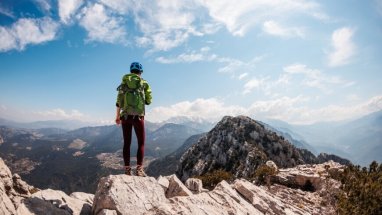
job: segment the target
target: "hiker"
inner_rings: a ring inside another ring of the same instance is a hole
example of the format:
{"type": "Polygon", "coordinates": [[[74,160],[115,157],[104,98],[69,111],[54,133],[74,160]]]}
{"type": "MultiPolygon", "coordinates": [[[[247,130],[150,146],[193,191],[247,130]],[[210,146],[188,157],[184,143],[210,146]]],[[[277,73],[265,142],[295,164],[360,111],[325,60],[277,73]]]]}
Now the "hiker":
{"type": "Polygon", "coordinates": [[[137,137],[138,146],[137,155],[137,159],[136,176],[146,176],[143,167],[144,150],[145,140],[145,131],[144,124],[145,106],[150,104],[152,99],[151,90],[149,84],[145,80],[140,77],[143,72],[142,65],[137,62],[132,62],[130,68],[130,74],[123,75],[122,82],[117,89],[118,93],[116,105],[116,117],[115,121],[117,125],[122,124],[124,142],[123,151],[123,155],[126,175],[131,175],[130,158],[130,151],[132,131],[133,126],[137,137]]]}

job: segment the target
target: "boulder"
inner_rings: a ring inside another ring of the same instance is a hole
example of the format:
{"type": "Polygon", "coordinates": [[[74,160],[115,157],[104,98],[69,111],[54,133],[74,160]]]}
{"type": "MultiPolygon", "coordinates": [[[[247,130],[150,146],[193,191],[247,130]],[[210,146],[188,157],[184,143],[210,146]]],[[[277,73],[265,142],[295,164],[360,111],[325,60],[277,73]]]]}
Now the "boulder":
{"type": "Polygon", "coordinates": [[[61,214],[82,215],[91,214],[91,207],[93,194],[79,193],[73,195],[75,198],[68,196],[64,192],[50,189],[44,190],[40,190],[31,186],[21,179],[21,177],[17,174],[13,175],[2,159],[0,157],[0,214],[12,214],[29,215],[36,214],[34,215],[45,214],[61,214]]]}
{"type": "Polygon", "coordinates": [[[115,210],[119,214],[143,214],[152,209],[159,206],[161,204],[165,204],[169,202],[164,193],[162,186],[152,177],[144,177],[121,175],[109,175],[111,176],[104,177],[100,179],[95,196],[92,210],[95,215],[101,214],[102,209],[115,210]]]}
{"type": "Polygon", "coordinates": [[[6,194],[6,190],[4,185],[0,180],[0,214],[15,214],[16,212],[16,210],[11,200],[6,194]]]}
{"type": "Polygon", "coordinates": [[[272,177],[272,182],[284,185],[288,187],[295,188],[299,188],[303,190],[312,191],[320,190],[322,187],[329,173],[334,174],[340,171],[343,171],[344,166],[338,163],[331,161],[320,164],[312,164],[300,165],[293,168],[281,169],[279,171],[276,175],[272,177]]]}
{"type": "Polygon", "coordinates": [[[266,162],[266,166],[273,168],[277,173],[278,169],[278,168],[276,164],[274,163],[276,162],[274,162],[270,160],[266,162]]]}
{"type": "Polygon", "coordinates": [[[167,177],[159,176],[157,179],[158,182],[163,188],[165,192],[168,188],[169,186],[169,179],[168,181],[167,177]]]}
{"type": "Polygon", "coordinates": [[[190,178],[186,180],[185,185],[192,193],[197,194],[199,193],[208,191],[208,190],[203,188],[202,185],[202,181],[199,179],[194,178],[190,178]]]}
{"type": "Polygon", "coordinates": [[[167,177],[167,178],[169,181],[169,185],[167,190],[166,191],[166,197],[169,198],[176,196],[189,196],[194,194],[177,178],[175,174],[172,175],[167,177]]]}
{"type": "Polygon", "coordinates": [[[33,186],[28,185],[27,183],[22,180],[18,174],[12,175],[10,170],[2,159],[0,157],[0,201],[1,199],[0,208],[0,213],[7,214],[15,214],[16,210],[19,206],[23,198],[29,197],[34,190],[35,190],[33,186]]]}
{"type": "Polygon", "coordinates": [[[7,193],[11,188],[12,187],[12,183],[11,176],[12,178],[11,172],[2,159],[0,157],[0,214],[15,214],[16,212],[15,206],[13,204],[7,193]]]}
{"type": "Polygon", "coordinates": [[[280,198],[267,191],[265,188],[262,188],[242,179],[238,179],[234,182],[233,186],[241,195],[257,209],[265,214],[271,213],[269,214],[310,214],[307,212],[305,212],[298,208],[292,205],[287,204],[280,198]]]}
{"type": "Polygon", "coordinates": [[[114,210],[102,209],[104,210],[102,210],[97,214],[100,215],[118,215],[118,213],[114,210]]]}
{"type": "Polygon", "coordinates": [[[166,215],[176,214],[191,215],[195,214],[206,215],[219,215],[223,214],[227,215],[240,214],[262,214],[260,212],[239,195],[227,182],[223,181],[217,185],[213,191],[200,193],[201,194],[194,195],[177,179],[175,175],[169,176],[169,189],[173,189],[176,194],[187,192],[187,196],[178,195],[170,198],[166,198],[163,188],[158,181],[150,177],[141,177],[121,175],[112,175],[101,179],[94,199],[93,210],[93,214],[97,215],[104,214],[136,214],[155,215],[159,214],[166,215]],[[175,191],[180,187],[184,187],[187,191],[175,191]],[[170,187],[177,185],[177,189],[170,187]]]}
{"type": "Polygon", "coordinates": [[[70,197],[89,203],[91,205],[93,204],[94,194],[92,194],[81,192],[72,192],[74,193],[70,194],[70,197]]]}
{"type": "Polygon", "coordinates": [[[35,197],[31,197],[31,198],[24,199],[22,200],[20,205],[17,210],[16,214],[25,215],[37,215],[42,214],[61,215],[71,215],[72,213],[67,210],[62,209],[58,208],[51,202],[35,197]]]}
{"type": "MultiPolygon", "coordinates": [[[[47,190],[42,190],[35,193],[29,198],[24,200],[23,202],[26,206],[33,205],[29,207],[33,213],[31,214],[39,214],[37,209],[39,208],[47,210],[50,210],[53,206],[60,210],[74,215],[91,214],[91,204],[85,201],[75,198],[71,197],[64,193],[65,192],[49,189],[45,189],[47,190]]],[[[64,212],[61,213],[64,214],[64,212]]]]}
{"type": "Polygon", "coordinates": [[[161,205],[148,213],[149,214],[164,214],[169,215],[173,214],[192,215],[196,214],[201,215],[258,215],[263,214],[239,195],[226,181],[222,181],[217,185],[213,191],[208,192],[204,192],[199,194],[188,196],[180,196],[174,197],[170,199],[171,204],[161,205]]]}

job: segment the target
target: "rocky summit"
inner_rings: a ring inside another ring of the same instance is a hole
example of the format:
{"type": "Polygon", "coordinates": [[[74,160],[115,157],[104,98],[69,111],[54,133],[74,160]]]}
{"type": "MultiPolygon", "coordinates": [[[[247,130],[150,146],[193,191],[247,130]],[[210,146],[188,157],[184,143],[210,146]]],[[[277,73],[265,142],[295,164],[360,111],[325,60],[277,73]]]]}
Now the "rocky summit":
{"type": "Polygon", "coordinates": [[[100,180],[95,195],[78,192],[68,195],[61,191],[49,189],[41,190],[33,187],[24,182],[17,174],[12,175],[9,169],[0,158],[0,214],[28,215],[33,214],[64,214],[85,215],[89,214],[102,215],[128,215],[132,214],[161,215],[181,214],[186,215],[234,215],[291,214],[336,214],[332,194],[338,190],[340,183],[328,177],[328,174],[343,171],[344,166],[334,162],[327,162],[323,164],[307,165],[301,165],[294,168],[280,169],[273,179],[276,184],[266,187],[256,185],[250,181],[243,179],[237,179],[231,183],[222,180],[212,191],[204,189],[201,180],[190,177],[184,184],[174,175],[155,178],[151,177],[142,177],[122,175],[110,175],[100,180]],[[308,184],[312,185],[314,189],[305,192],[302,188],[308,184]]]}
{"type": "Polygon", "coordinates": [[[317,163],[317,159],[312,153],[305,149],[298,149],[291,144],[284,138],[265,128],[264,125],[248,117],[244,116],[232,117],[226,116],[206,135],[204,136],[195,144],[186,151],[181,158],[178,167],[177,174],[183,181],[190,177],[202,175],[217,169],[222,169],[235,175],[236,178],[245,177],[252,177],[256,169],[267,160],[272,160],[280,167],[292,167],[301,164],[308,164],[317,163]]]}

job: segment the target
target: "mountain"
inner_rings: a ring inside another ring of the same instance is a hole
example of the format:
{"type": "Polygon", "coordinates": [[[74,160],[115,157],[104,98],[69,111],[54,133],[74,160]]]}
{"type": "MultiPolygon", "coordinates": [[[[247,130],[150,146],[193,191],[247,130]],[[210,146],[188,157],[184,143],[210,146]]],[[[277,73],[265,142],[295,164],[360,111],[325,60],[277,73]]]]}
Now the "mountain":
{"type": "Polygon", "coordinates": [[[68,195],[60,190],[50,189],[42,189],[29,185],[17,174],[13,174],[0,157],[0,214],[38,215],[43,214],[68,214],[79,215],[124,214],[168,215],[177,214],[190,215],[197,214],[201,215],[260,214],[287,214],[291,215],[304,214],[335,214],[337,202],[332,195],[339,192],[340,182],[332,179],[327,179],[328,173],[322,172],[323,168],[332,173],[342,172],[345,167],[333,162],[329,162],[318,165],[307,165],[289,169],[281,169],[277,175],[273,176],[276,184],[268,187],[256,185],[244,179],[238,179],[232,182],[222,181],[212,190],[203,189],[203,185],[200,179],[190,179],[184,184],[174,175],[157,178],[130,176],[121,174],[104,177],[97,181],[97,190],[93,193],[74,192],[68,195]],[[301,187],[309,183],[312,190],[306,191],[301,187]]]}
{"type": "Polygon", "coordinates": [[[194,117],[180,116],[176,116],[178,117],[173,117],[165,121],[165,123],[173,123],[181,125],[184,125],[201,131],[206,132],[212,129],[216,123],[217,122],[212,122],[199,117],[194,117]]]}
{"type": "Polygon", "coordinates": [[[202,175],[213,170],[222,169],[235,175],[235,177],[251,177],[258,166],[268,160],[272,160],[280,167],[292,167],[301,164],[317,162],[316,158],[312,153],[305,149],[299,149],[295,147],[282,137],[273,132],[268,130],[260,123],[248,117],[243,116],[232,117],[227,116],[222,119],[212,130],[184,153],[181,158],[177,174],[184,180],[192,176],[202,175]]]}
{"type": "Polygon", "coordinates": [[[286,123],[282,123],[275,121],[267,121],[272,126],[280,130],[280,126],[283,130],[293,131],[292,136],[297,137],[305,141],[315,148],[317,151],[336,154],[348,159],[355,163],[363,166],[367,166],[374,160],[380,162],[382,161],[382,110],[381,110],[351,121],[341,122],[330,122],[318,123],[310,125],[290,125],[286,123]]]}
{"type": "Polygon", "coordinates": [[[193,135],[197,134],[202,133],[202,131],[188,126],[171,123],[168,123],[151,133],[148,133],[146,137],[147,141],[149,141],[154,149],[157,153],[156,157],[160,157],[168,154],[174,151],[182,145],[186,139],[193,135]]]}
{"type": "MultiPolygon", "coordinates": [[[[69,193],[75,190],[88,192],[96,189],[98,179],[109,174],[121,173],[123,164],[122,151],[123,143],[122,130],[121,126],[112,125],[108,126],[85,127],[78,129],[68,131],[56,128],[30,129],[13,128],[4,126],[0,126],[0,155],[14,172],[20,174],[29,183],[42,188],[49,188],[59,189],[69,193]]],[[[164,156],[174,151],[182,145],[187,138],[201,132],[198,130],[182,125],[170,124],[165,124],[153,131],[146,129],[145,163],[160,156],[164,156]]],[[[131,149],[133,166],[135,161],[134,157],[137,150],[137,145],[135,135],[133,135],[131,149]]]]}
{"type": "Polygon", "coordinates": [[[317,154],[317,152],[315,148],[305,141],[302,137],[295,133],[291,130],[284,125],[286,124],[282,124],[282,126],[277,126],[279,127],[275,128],[265,123],[261,122],[258,123],[261,123],[267,129],[272,131],[283,137],[296,147],[302,149],[306,149],[315,154],[317,154]]]}
{"type": "Polygon", "coordinates": [[[193,145],[197,143],[199,139],[204,135],[202,134],[197,134],[199,135],[194,135],[187,139],[181,147],[180,147],[175,151],[163,157],[158,158],[152,161],[151,161],[146,170],[146,173],[151,176],[157,177],[160,175],[170,175],[175,173],[178,167],[181,156],[193,145]]]}
{"type": "Polygon", "coordinates": [[[80,121],[78,120],[49,120],[45,121],[25,122],[17,122],[10,120],[0,118],[0,126],[4,126],[16,128],[33,129],[51,128],[55,128],[67,130],[72,130],[91,125],[93,123],[80,121]]]}
{"type": "MultiPolygon", "coordinates": [[[[205,134],[196,135],[189,138],[179,149],[172,153],[164,157],[158,158],[152,161],[148,166],[146,171],[149,175],[156,176],[163,175],[174,174],[180,165],[181,159],[182,157],[190,147],[195,146],[201,142],[205,141],[207,135],[213,136],[212,131],[205,134]]],[[[280,132],[266,124],[258,121],[256,121],[257,127],[261,129],[262,134],[266,133],[270,136],[276,136],[284,142],[292,143],[298,150],[302,149],[299,153],[306,155],[311,154],[303,147],[299,147],[300,142],[294,139],[287,133],[280,132]]],[[[322,163],[331,160],[335,160],[335,161],[346,165],[351,162],[335,155],[322,153],[317,158],[313,155],[310,155],[313,163],[322,163]]],[[[236,146],[232,149],[229,149],[231,154],[244,154],[240,150],[240,146],[236,146]]],[[[224,132],[227,132],[224,126],[217,126],[212,130],[224,132]]],[[[203,159],[203,156],[208,158],[212,156],[204,153],[199,160],[203,159]]],[[[277,143],[270,143],[268,147],[272,147],[272,144],[277,145],[277,148],[280,147],[277,143]]],[[[225,126],[234,129],[238,126],[232,125],[225,126]]],[[[261,143],[261,137],[254,141],[261,143]]],[[[287,146],[282,149],[288,152],[288,148],[287,146]]],[[[272,149],[280,154],[279,149],[272,149]]],[[[205,153],[213,152],[204,150],[205,153]]],[[[306,148],[310,148],[310,146],[306,144],[306,148]]],[[[263,162],[260,158],[257,162],[263,162]]],[[[281,158],[276,156],[276,160],[281,158]]],[[[241,141],[238,145],[243,144],[241,141]]],[[[220,155],[223,157],[226,155],[220,155]]]]}

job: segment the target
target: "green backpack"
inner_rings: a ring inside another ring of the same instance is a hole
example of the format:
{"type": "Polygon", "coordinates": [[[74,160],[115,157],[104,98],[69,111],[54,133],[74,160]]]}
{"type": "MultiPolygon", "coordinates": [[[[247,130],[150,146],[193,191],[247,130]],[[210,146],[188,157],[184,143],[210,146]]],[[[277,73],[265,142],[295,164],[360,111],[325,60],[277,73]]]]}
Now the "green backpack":
{"type": "Polygon", "coordinates": [[[123,104],[122,110],[126,113],[128,114],[135,115],[144,115],[145,96],[144,89],[144,80],[135,75],[126,75],[123,80],[121,84],[117,89],[122,96],[121,99],[121,104],[123,104]]]}

